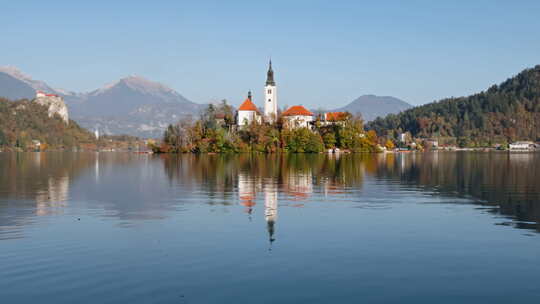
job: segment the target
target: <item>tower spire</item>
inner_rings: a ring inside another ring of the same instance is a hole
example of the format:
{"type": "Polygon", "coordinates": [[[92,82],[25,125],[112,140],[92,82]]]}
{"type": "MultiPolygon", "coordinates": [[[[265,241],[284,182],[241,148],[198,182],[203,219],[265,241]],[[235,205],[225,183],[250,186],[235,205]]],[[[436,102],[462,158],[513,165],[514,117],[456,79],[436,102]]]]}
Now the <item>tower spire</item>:
{"type": "Polygon", "coordinates": [[[276,121],[277,115],[277,89],[276,84],[274,78],[274,72],[272,66],[272,62],[271,57],[269,58],[266,84],[264,90],[265,101],[264,104],[264,112],[266,119],[266,121],[272,123],[276,121]]]}
{"type": "Polygon", "coordinates": [[[275,86],[274,75],[274,73],[272,67],[272,62],[270,57],[269,64],[269,68],[267,72],[267,76],[266,85],[268,85],[275,86]]]}

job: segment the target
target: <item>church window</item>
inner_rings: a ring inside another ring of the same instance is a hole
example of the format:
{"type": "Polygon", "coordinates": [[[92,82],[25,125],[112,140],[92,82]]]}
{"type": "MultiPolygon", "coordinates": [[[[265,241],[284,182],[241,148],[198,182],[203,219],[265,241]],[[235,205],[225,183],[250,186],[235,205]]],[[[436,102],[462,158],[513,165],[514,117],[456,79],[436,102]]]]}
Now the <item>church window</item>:
{"type": "Polygon", "coordinates": [[[268,102],[271,102],[271,99],[268,99],[268,102]]]}
{"type": "Polygon", "coordinates": [[[272,94],[270,93],[272,92],[270,88],[268,91],[268,94],[272,94]]]}

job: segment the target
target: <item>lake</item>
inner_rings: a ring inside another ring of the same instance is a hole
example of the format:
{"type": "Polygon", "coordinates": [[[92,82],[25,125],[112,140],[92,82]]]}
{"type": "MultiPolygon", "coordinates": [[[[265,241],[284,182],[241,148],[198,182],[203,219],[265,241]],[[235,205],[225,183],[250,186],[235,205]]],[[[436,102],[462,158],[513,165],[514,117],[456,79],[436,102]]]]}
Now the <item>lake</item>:
{"type": "Polygon", "coordinates": [[[0,303],[415,303],[537,303],[540,299],[540,153],[472,152],[321,155],[145,155],[122,153],[0,153],[0,303]]]}

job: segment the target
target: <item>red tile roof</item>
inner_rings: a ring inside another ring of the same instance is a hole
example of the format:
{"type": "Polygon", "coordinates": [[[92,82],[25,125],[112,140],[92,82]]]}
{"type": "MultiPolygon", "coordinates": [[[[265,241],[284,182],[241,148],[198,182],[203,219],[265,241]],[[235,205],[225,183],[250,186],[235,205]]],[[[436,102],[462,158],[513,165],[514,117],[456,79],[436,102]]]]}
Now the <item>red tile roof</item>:
{"type": "Polygon", "coordinates": [[[258,111],[258,109],[257,108],[249,98],[247,98],[242,104],[239,108],[238,110],[241,111],[258,111]]]}
{"type": "Polygon", "coordinates": [[[38,94],[42,94],[49,97],[58,97],[58,95],[54,94],[48,94],[42,91],[39,90],[35,92],[38,94]]]}
{"type": "Polygon", "coordinates": [[[347,112],[329,112],[325,114],[325,120],[330,121],[338,121],[346,119],[346,118],[348,114],[347,112]]]}
{"type": "Polygon", "coordinates": [[[314,114],[308,110],[304,107],[300,105],[296,105],[298,106],[293,106],[286,110],[282,115],[285,116],[311,116],[314,114]]]}

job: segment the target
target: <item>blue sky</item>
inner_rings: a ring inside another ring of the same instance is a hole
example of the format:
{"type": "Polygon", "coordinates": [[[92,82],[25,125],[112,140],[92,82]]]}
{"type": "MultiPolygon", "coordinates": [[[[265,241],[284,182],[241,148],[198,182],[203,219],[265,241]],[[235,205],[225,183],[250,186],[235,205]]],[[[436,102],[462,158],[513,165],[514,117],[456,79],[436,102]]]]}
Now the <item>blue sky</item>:
{"type": "Polygon", "coordinates": [[[1,1],[0,6],[0,65],[15,65],[36,79],[44,80],[53,86],[76,91],[90,91],[125,76],[135,74],[166,84],[193,101],[202,103],[225,98],[237,106],[251,88],[255,101],[260,103],[268,58],[273,58],[280,105],[302,104],[312,108],[341,106],[364,94],[391,95],[413,104],[421,104],[446,97],[467,95],[482,90],[540,62],[540,1],[380,1],[73,1],[1,1]]]}

